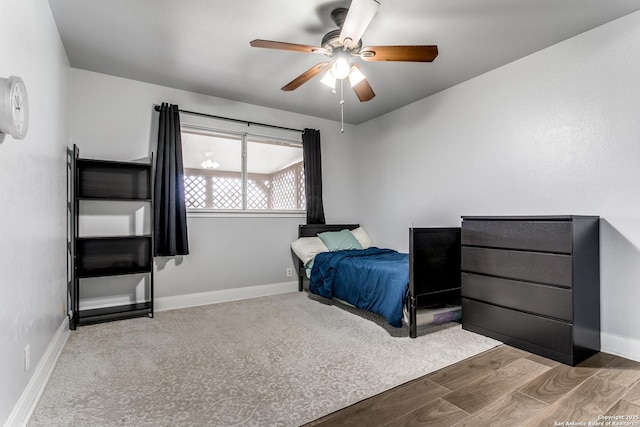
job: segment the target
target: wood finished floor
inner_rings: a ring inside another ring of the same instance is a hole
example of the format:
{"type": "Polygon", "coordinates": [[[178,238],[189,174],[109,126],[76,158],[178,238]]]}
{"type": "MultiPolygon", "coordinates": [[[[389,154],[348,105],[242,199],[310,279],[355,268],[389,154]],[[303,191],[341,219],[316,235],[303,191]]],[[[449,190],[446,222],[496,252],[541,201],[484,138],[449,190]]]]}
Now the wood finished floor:
{"type": "Polygon", "coordinates": [[[435,426],[439,427],[486,426],[519,426],[534,427],[583,425],[640,426],[640,384],[640,363],[600,352],[574,368],[506,345],[495,348],[360,402],[305,425],[309,426],[435,426]],[[617,415],[637,418],[615,420],[598,418],[617,415]]]}

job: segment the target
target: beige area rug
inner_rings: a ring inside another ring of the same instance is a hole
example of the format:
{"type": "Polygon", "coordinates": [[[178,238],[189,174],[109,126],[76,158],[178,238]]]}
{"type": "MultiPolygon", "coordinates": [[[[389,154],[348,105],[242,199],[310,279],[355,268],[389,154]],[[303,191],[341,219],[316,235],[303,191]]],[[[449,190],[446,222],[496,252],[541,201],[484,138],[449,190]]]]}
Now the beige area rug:
{"type": "Polygon", "coordinates": [[[287,294],[156,313],[155,319],[141,318],[81,327],[72,332],[28,426],[296,426],[315,419],[388,389],[496,346],[499,342],[464,330],[457,324],[425,330],[417,339],[392,336],[378,319],[367,319],[336,306],[323,304],[298,292],[287,294]]]}

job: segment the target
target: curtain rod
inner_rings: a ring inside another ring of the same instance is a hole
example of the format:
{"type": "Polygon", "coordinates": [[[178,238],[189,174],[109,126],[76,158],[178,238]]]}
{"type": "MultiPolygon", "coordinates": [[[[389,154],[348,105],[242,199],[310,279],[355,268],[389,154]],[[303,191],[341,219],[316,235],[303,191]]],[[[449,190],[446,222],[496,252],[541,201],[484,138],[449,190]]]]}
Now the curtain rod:
{"type": "MultiPolygon", "coordinates": [[[[302,133],[304,132],[303,130],[280,126],[249,121],[238,119],[225,117],[203,113],[185,110],[179,109],[180,114],[181,113],[218,119],[235,122],[245,123],[249,126],[253,125],[257,126],[273,128],[302,133]]],[[[161,107],[158,105],[155,106],[155,111],[160,111],[161,107]]]]}

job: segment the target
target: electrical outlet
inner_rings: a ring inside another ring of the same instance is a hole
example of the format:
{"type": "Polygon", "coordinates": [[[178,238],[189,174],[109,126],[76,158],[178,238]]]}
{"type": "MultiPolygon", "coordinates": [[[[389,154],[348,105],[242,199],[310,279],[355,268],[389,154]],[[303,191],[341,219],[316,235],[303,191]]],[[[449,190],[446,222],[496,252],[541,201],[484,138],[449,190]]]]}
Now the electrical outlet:
{"type": "Polygon", "coordinates": [[[27,345],[24,349],[24,369],[26,373],[29,369],[30,365],[30,345],[27,345]]]}
{"type": "Polygon", "coordinates": [[[293,275],[293,273],[292,268],[287,268],[286,271],[286,276],[288,277],[292,277],[293,275]]]}

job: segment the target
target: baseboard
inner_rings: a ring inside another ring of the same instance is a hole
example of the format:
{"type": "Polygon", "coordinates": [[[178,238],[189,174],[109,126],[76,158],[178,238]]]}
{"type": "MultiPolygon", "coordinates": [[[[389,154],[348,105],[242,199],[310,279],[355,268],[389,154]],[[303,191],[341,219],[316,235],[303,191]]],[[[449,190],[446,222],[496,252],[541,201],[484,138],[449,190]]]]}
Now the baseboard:
{"type": "Polygon", "coordinates": [[[605,333],[601,333],[601,351],[607,353],[617,355],[631,360],[640,361],[640,340],[633,338],[624,337],[613,334],[605,333]]]}
{"type": "Polygon", "coordinates": [[[154,299],[154,311],[163,311],[225,302],[279,294],[293,292],[298,290],[298,281],[287,282],[264,285],[246,287],[199,293],[157,298],[154,299]]]}
{"type": "Polygon", "coordinates": [[[13,409],[9,417],[5,423],[5,427],[26,426],[45,388],[65,344],[70,336],[69,323],[69,319],[65,317],[46,349],[31,378],[13,409]]]}

